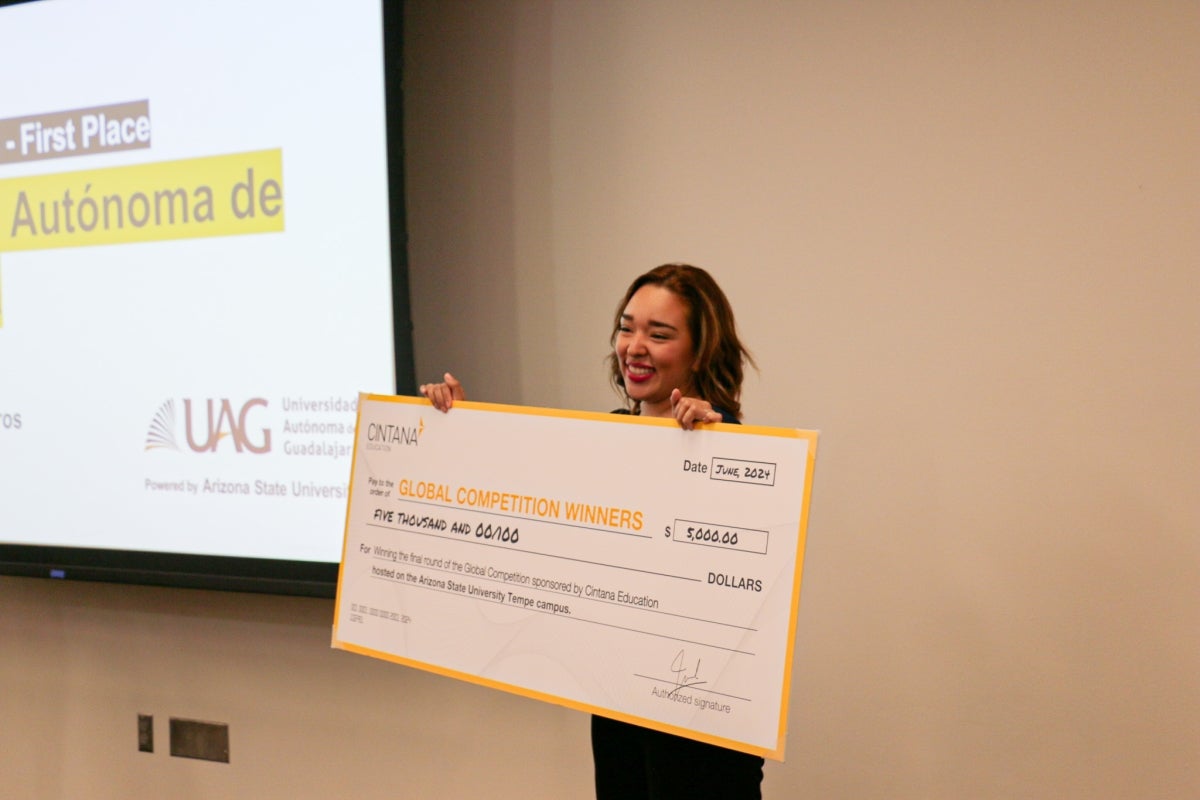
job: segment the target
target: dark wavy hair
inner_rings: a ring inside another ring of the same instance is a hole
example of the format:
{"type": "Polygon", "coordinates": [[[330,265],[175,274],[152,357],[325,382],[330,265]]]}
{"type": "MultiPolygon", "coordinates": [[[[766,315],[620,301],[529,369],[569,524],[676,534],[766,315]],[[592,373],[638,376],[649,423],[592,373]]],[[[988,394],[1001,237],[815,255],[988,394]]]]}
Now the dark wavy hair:
{"type": "MultiPolygon", "coordinates": [[[[617,305],[609,346],[614,347],[625,309],[633,295],[644,285],[656,285],[668,289],[683,300],[687,309],[689,328],[695,352],[693,388],[697,396],[739,419],[741,415],[740,396],[745,364],[757,367],[751,355],[739,339],[731,306],[726,296],[709,273],[698,267],[685,264],[665,264],[649,271],[635,279],[617,305]]],[[[621,365],[614,348],[607,358],[612,383],[625,400],[632,414],[640,413],[640,404],[629,398],[623,379],[621,365]]]]}

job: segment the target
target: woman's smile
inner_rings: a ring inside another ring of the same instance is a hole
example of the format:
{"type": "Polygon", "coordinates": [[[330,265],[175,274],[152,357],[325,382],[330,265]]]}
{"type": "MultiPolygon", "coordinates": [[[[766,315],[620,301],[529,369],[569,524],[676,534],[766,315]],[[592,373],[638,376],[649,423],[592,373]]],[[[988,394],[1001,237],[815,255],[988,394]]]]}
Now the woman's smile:
{"type": "Polygon", "coordinates": [[[627,394],[641,405],[641,414],[649,416],[671,416],[670,398],[672,390],[679,388],[686,395],[691,387],[693,364],[695,357],[687,310],[684,301],[672,291],[659,285],[648,284],[635,291],[622,313],[615,342],[616,355],[620,364],[627,394]]]}

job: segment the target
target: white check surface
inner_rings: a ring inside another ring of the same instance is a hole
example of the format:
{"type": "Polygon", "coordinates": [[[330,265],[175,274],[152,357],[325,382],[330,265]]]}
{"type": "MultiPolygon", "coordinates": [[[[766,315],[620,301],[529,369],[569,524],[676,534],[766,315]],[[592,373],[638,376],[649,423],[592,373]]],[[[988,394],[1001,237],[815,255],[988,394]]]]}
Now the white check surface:
{"type": "Polygon", "coordinates": [[[422,399],[362,395],[333,638],[334,646],[770,757],[782,758],[794,629],[816,433],[723,424],[686,432],[674,424],[615,415],[587,414],[465,403],[442,415],[422,399]]]}

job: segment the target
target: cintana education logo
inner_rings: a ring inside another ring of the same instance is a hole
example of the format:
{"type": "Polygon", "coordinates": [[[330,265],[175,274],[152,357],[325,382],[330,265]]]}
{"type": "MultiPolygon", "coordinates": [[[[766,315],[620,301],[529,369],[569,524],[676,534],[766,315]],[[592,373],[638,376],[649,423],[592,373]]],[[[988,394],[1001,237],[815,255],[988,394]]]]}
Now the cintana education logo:
{"type": "Polygon", "coordinates": [[[215,453],[219,451],[254,454],[271,453],[271,429],[262,425],[269,402],[264,398],[256,397],[238,403],[227,398],[181,399],[182,416],[174,399],[167,399],[154,414],[147,431],[145,443],[145,451],[164,450],[182,451],[185,447],[195,453],[215,453]]]}
{"type": "Polygon", "coordinates": [[[365,426],[365,449],[388,452],[394,446],[418,446],[420,438],[424,431],[423,418],[418,418],[418,425],[403,426],[389,423],[370,422],[365,426]]]}

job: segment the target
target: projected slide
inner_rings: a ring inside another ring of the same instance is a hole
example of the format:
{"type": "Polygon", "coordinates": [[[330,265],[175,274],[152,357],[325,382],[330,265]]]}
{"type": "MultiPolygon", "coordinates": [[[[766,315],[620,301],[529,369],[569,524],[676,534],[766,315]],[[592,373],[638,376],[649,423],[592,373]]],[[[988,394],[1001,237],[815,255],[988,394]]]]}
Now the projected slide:
{"type": "Polygon", "coordinates": [[[318,3],[242,0],[179,4],[142,0],[55,0],[0,9],[0,275],[0,542],[335,562],[340,558],[357,393],[395,390],[393,351],[382,41],[379,0],[318,3]]]}

